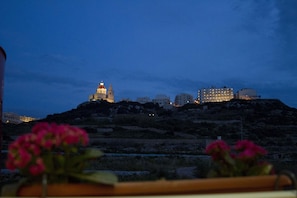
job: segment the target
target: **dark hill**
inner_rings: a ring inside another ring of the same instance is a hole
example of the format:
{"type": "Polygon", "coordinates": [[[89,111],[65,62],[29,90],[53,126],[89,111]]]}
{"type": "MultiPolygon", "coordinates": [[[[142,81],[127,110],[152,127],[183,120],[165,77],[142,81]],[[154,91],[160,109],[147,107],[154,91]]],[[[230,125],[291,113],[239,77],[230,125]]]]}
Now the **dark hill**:
{"type": "MultiPolygon", "coordinates": [[[[148,133],[140,137],[147,138],[145,137],[166,138],[170,137],[177,138],[183,138],[187,137],[198,138],[215,138],[218,136],[228,139],[235,140],[243,137],[256,140],[260,140],[264,137],[269,137],[288,136],[295,138],[297,118],[297,109],[289,107],[279,100],[265,99],[257,100],[232,100],[227,102],[215,103],[208,103],[200,105],[194,104],[188,104],[181,107],[169,109],[164,109],[156,104],[150,103],[142,104],[135,102],[127,102],[109,103],[105,101],[89,102],[83,103],[79,105],[74,109],[58,114],[48,115],[45,119],[37,121],[64,123],[83,126],[89,131],[93,133],[99,128],[106,128],[107,131],[114,131],[111,133],[103,133],[109,137],[113,137],[122,136],[116,132],[124,130],[122,126],[132,126],[144,128],[147,132],[151,131],[152,135],[148,133]],[[155,134],[154,130],[162,130],[167,135],[161,134],[155,134]]],[[[35,122],[19,124],[16,128],[20,128],[24,127],[26,132],[35,122]]],[[[3,127],[9,129],[10,133],[14,131],[12,126],[3,127]]],[[[134,132],[131,136],[132,139],[136,135],[134,132]]]]}
{"type": "MultiPolygon", "coordinates": [[[[188,104],[181,107],[169,109],[164,109],[155,104],[151,103],[142,104],[135,102],[127,102],[109,103],[104,101],[83,103],[79,105],[74,109],[58,114],[48,115],[45,119],[33,122],[16,125],[4,124],[4,148],[16,136],[28,132],[35,123],[44,121],[49,122],[66,123],[78,126],[84,128],[89,134],[91,142],[91,146],[100,148],[104,153],[155,153],[170,154],[171,158],[166,161],[172,167],[172,156],[177,156],[174,161],[178,162],[181,158],[180,155],[187,154],[204,154],[204,150],[207,143],[220,137],[229,143],[233,143],[238,140],[243,139],[247,139],[251,140],[267,149],[269,154],[268,159],[275,164],[276,170],[287,168],[295,172],[295,165],[297,161],[297,109],[289,107],[279,100],[268,100],[262,99],[249,101],[237,100],[232,100],[227,102],[217,103],[209,103],[200,105],[194,104],[188,104]]],[[[144,163],[154,162],[151,157],[133,157],[129,158],[125,157],[114,169],[117,170],[125,167],[122,162],[131,162],[126,166],[134,169],[137,162],[141,161],[141,168],[144,163]]],[[[110,164],[108,161],[106,167],[99,167],[104,168],[114,166],[115,162],[110,164]]],[[[155,163],[151,167],[156,167],[155,163]]],[[[164,156],[160,159],[164,160],[164,156]]],[[[118,157],[115,161],[119,161],[118,157]]]]}

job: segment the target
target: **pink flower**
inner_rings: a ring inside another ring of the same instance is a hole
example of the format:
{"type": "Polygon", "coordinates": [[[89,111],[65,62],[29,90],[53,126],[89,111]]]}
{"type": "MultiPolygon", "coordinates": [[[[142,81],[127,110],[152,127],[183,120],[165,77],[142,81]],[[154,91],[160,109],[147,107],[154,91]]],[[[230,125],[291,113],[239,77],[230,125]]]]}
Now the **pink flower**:
{"type": "Polygon", "coordinates": [[[18,141],[16,139],[16,141],[10,144],[8,148],[10,152],[13,152],[19,150],[17,149],[21,147],[18,141]]]}
{"type": "Polygon", "coordinates": [[[69,125],[63,125],[59,126],[61,127],[59,131],[60,131],[61,139],[61,143],[65,144],[66,145],[76,145],[80,144],[84,146],[88,144],[89,141],[87,133],[82,129],[75,127],[73,127],[69,125]],[[63,134],[62,132],[63,130],[63,134]]]}
{"type": "Polygon", "coordinates": [[[36,132],[36,143],[41,147],[45,149],[51,150],[52,148],[56,146],[56,139],[60,139],[59,138],[55,136],[55,133],[51,131],[47,131],[42,129],[38,132],[36,132]]]}
{"type": "Polygon", "coordinates": [[[217,160],[222,158],[226,153],[230,151],[230,147],[227,145],[225,141],[221,140],[217,140],[210,144],[206,147],[206,153],[211,155],[214,160],[217,160]]]}
{"type": "Polygon", "coordinates": [[[38,156],[41,152],[41,151],[40,147],[35,144],[30,144],[28,148],[29,151],[35,155],[33,156],[38,156]]]}
{"type": "Polygon", "coordinates": [[[15,159],[14,164],[15,164],[17,168],[23,168],[27,166],[30,161],[32,157],[33,156],[24,149],[20,149],[18,153],[18,157],[15,159]]]}
{"type": "Polygon", "coordinates": [[[251,150],[247,149],[248,150],[245,150],[240,153],[236,156],[235,157],[235,158],[242,159],[253,159],[255,157],[255,153],[251,150]]]}
{"type": "Polygon", "coordinates": [[[40,122],[42,123],[39,123],[33,126],[32,131],[32,133],[37,134],[41,132],[42,131],[49,131],[51,127],[51,124],[44,122],[40,122]]]}
{"type": "Polygon", "coordinates": [[[61,169],[65,168],[61,161],[71,159],[72,153],[77,152],[75,146],[87,145],[89,141],[88,136],[85,130],[65,124],[60,125],[47,123],[37,123],[32,129],[31,133],[25,134],[16,139],[14,142],[9,145],[8,157],[5,163],[7,168],[11,170],[19,169],[23,173],[28,174],[28,173],[34,176],[42,174],[46,169],[46,162],[52,161],[58,163],[53,166],[62,166],[61,169]],[[58,153],[62,153],[58,161],[57,155],[54,153],[58,153]],[[64,156],[65,152],[67,155],[64,156]]]}
{"type": "Polygon", "coordinates": [[[69,129],[70,130],[72,131],[75,136],[79,137],[80,142],[78,143],[81,143],[83,145],[87,145],[89,141],[88,136],[85,130],[75,127],[70,126],[69,129]]]}
{"type": "Polygon", "coordinates": [[[271,173],[272,165],[268,163],[259,163],[259,158],[267,153],[265,149],[259,146],[248,140],[244,140],[238,141],[232,149],[223,141],[219,140],[212,143],[212,144],[208,145],[206,149],[206,153],[211,155],[216,165],[217,165],[211,174],[219,176],[240,176],[255,175],[259,174],[262,175],[266,175],[271,173]]]}
{"type": "Polygon", "coordinates": [[[210,154],[213,153],[220,152],[229,151],[230,149],[230,147],[222,140],[219,140],[215,141],[210,144],[206,147],[206,153],[210,154]]]}
{"type": "Polygon", "coordinates": [[[6,164],[7,169],[11,170],[15,170],[17,168],[14,164],[14,157],[10,154],[8,154],[8,160],[5,162],[6,164]]]}
{"type": "Polygon", "coordinates": [[[86,131],[82,130],[80,130],[81,136],[82,145],[85,146],[89,143],[89,139],[87,134],[86,131]]]}
{"type": "Polygon", "coordinates": [[[54,142],[53,140],[45,140],[43,141],[42,142],[42,146],[46,149],[50,150],[54,145],[53,141],[54,142]]]}
{"type": "Polygon", "coordinates": [[[29,169],[30,174],[32,174],[34,176],[42,174],[45,170],[46,168],[44,164],[42,159],[40,158],[39,157],[36,161],[36,163],[30,166],[29,169]]]}
{"type": "Polygon", "coordinates": [[[250,159],[255,158],[259,156],[263,156],[263,155],[267,154],[267,151],[263,148],[257,145],[250,141],[246,140],[242,140],[237,142],[234,148],[235,150],[240,152],[237,156],[238,158],[243,159],[250,159]]]}
{"type": "Polygon", "coordinates": [[[68,136],[64,138],[64,143],[69,145],[73,144],[77,144],[79,141],[79,137],[77,136],[68,136]]]}

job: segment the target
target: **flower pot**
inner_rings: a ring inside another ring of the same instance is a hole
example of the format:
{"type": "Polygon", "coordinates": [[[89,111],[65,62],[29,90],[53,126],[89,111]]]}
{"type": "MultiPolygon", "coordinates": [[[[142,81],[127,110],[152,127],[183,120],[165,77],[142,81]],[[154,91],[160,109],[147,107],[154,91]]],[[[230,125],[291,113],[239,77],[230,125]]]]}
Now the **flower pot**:
{"type": "MultiPolygon", "coordinates": [[[[135,195],[166,195],[189,194],[199,194],[222,193],[245,192],[274,191],[278,175],[270,175],[268,176],[254,176],[244,177],[222,178],[201,179],[183,180],[175,180],[169,181],[165,180],[153,181],[127,182],[120,182],[114,185],[92,184],[55,184],[47,186],[47,196],[119,196],[124,195],[128,196],[135,195]]],[[[20,196],[42,196],[42,185],[32,185],[30,186],[24,186],[19,189],[18,194],[20,196]]],[[[278,190],[280,190],[287,186],[292,186],[292,181],[287,175],[280,175],[278,183],[278,190]]]]}

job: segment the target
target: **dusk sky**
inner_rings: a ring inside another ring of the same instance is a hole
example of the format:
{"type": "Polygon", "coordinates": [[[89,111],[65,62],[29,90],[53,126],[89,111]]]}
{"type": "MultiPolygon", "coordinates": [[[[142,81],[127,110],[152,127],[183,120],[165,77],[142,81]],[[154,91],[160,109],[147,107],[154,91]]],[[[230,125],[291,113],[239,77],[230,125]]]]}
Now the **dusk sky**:
{"type": "Polygon", "coordinates": [[[297,0],[291,0],[97,0],[9,0],[0,2],[0,44],[7,53],[5,72],[3,107],[5,112],[12,112],[22,115],[43,118],[47,115],[67,111],[88,100],[89,94],[94,94],[100,81],[104,81],[106,87],[112,84],[117,102],[126,97],[134,101],[138,97],[148,96],[152,99],[159,94],[165,94],[173,101],[177,94],[187,93],[196,98],[198,89],[223,86],[232,87],[235,92],[242,88],[254,88],[262,98],[276,98],[291,107],[297,108],[297,0]]]}

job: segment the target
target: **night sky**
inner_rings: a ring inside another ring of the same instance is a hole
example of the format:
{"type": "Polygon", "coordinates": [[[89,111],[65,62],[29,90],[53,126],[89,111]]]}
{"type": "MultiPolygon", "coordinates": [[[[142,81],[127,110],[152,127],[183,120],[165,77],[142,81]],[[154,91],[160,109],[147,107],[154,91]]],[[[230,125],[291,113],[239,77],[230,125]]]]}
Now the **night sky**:
{"type": "Polygon", "coordinates": [[[176,94],[187,93],[196,98],[198,89],[225,86],[234,88],[234,93],[242,88],[254,88],[262,98],[274,98],[279,99],[290,107],[297,107],[297,0],[147,0],[10,0],[0,2],[0,44],[5,50],[7,54],[5,73],[3,107],[5,112],[13,112],[23,115],[42,118],[49,114],[60,113],[77,107],[77,105],[88,100],[88,96],[94,93],[100,81],[104,81],[107,88],[112,84],[117,102],[126,97],[134,101],[138,97],[148,96],[152,99],[159,94],[166,94],[173,101],[176,94]]]}

